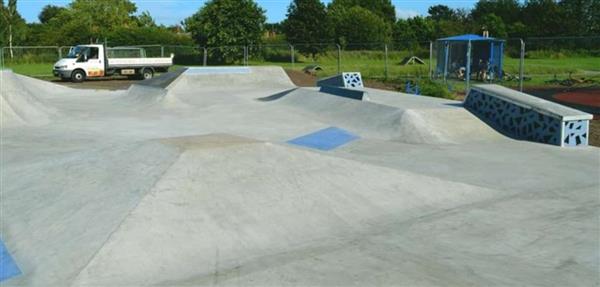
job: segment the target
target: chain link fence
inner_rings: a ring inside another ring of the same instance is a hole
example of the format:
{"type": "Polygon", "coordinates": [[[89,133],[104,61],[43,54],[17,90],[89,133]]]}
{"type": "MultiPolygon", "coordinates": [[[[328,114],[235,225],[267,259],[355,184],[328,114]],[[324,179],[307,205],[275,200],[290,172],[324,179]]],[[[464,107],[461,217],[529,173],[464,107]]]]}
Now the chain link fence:
{"type": "MultiPolygon", "coordinates": [[[[418,86],[420,82],[435,81],[457,95],[464,94],[470,85],[485,83],[494,83],[528,92],[548,89],[597,88],[600,82],[600,36],[596,37],[570,37],[507,39],[504,44],[502,76],[493,78],[477,78],[477,71],[472,71],[470,79],[452,77],[442,78],[434,76],[438,60],[438,41],[416,42],[368,43],[349,43],[342,45],[331,43],[306,43],[292,44],[286,43],[262,45],[261,44],[211,47],[160,45],[149,45],[117,47],[121,49],[138,49],[138,56],[153,57],[170,57],[173,53],[175,65],[184,66],[237,65],[275,65],[290,69],[299,70],[319,66],[318,77],[334,75],[344,71],[353,72],[360,72],[367,81],[377,81],[403,89],[408,83],[418,86]]],[[[41,46],[34,47],[3,47],[0,52],[0,65],[14,70],[19,73],[39,77],[51,77],[52,64],[69,53],[71,47],[41,46]]]]}

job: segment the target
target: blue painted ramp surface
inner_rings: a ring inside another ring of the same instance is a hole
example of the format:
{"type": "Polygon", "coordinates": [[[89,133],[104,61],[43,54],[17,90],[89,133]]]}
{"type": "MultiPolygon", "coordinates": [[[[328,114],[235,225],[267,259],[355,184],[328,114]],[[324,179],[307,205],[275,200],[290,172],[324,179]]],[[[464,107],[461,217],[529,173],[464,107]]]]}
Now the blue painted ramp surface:
{"type": "Polygon", "coordinates": [[[16,264],[9,253],[4,244],[0,239],[0,282],[1,282],[10,278],[21,274],[21,271],[16,264]]]}
{"type": "Polygon", "coordinates": [[[359,137],[349,132],[339,128],[335,127],[330,127],[325,129],[290,140],[288,143],[292,144],[326,151],[334,149],[340,146],[359,138],[359,137]]]}

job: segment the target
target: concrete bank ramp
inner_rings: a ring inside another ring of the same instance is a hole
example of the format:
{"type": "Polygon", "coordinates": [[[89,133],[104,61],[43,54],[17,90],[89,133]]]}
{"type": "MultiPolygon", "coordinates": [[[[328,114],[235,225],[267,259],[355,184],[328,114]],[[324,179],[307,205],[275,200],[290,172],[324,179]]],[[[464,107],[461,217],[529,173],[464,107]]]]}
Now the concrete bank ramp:
{"type": "Polygon", "coordinates": [[[0,73],[0,88],[1,124],[2,128],[7,128],[25,125],[42,125],[48,123],[53,115],[57,113],[56,109],[50,107],[44,98],[44,95],[54,94],[62,91],[66,91],[69,89],[62,86],[35,79],[14,74],[12,71],[2,70],[0,73]]]}
{"type": "Polygon", "coordinates": [[[153,87],[160,88],[166,88],[168,87],[175,81],[180,77],[180,75],[184,73],[188,68],[180,68],[178,69],[170,72],[164,73],[151,79],[147,80],[140,81],[138,84],[140,85],[153,87]]]}
{"type": "Polygon", "coordinates": [[[313,118],[355,131],[366,137],[412,143],[438,144],[480,142],[501,140],[505,138],[462,107],[460,102],[427,97],[422,97],[370,89],[368,90],[371,101],[360,101],[319,92],[312,88],[298,88],[268,103],[279,105],[284,105],[313,118]]]}
{"type": "MultiPolygon", "coordinates": [[[[497,195],[498,191],[365,164],[280,145],[223,134],[164,139],[160,142],[180,148],[181,154],[147,194],[122,222],[86,266],[81,269],[72,286],[187,286],[231,284],[247,275],[301,260],[307,256],[344,250],[351,247],[349,243],[386,229],[386,224],[418,217],[439,210],[444,210],[497,195]]],[[[399,257],[388,257],[389,264],[379,265],[378,269],[391,271],[397,263],[406,259],[399,257]]],[[[368,264],[358,258],[344,261],[346,265],[366,267],[365,272],[369,272],[368,264]]]]}
{"type": "Polygon", "coordinates": [[[151,108],[184,108],[189,106],[182,102],[174,96],[166,89],[158,86],[137,84],[132,84],[122,97],[114,100],[114,105],[127,106],[134,110],[145,110],[151,108]]]}
{"type": "Polygon", "coordinates": [[[199,94],[208,93],[213,93],[225,95],[233,93],[240,95],[250,93],[249,97],[255,96],[260,97],[279,90],[294,88],[295,86],[281,67],[270,67],[190,67],[175,81],[168,88],[171,92],[178,93],[184,93],[195,92],[199,94]]]}

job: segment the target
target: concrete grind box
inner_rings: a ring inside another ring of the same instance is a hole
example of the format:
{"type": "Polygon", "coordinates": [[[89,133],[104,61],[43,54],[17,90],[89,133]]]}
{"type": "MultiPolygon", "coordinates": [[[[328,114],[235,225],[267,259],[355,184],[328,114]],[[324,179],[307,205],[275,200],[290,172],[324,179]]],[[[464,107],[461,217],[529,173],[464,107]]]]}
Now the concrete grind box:
{"type": "Polygon", "coordinates": [[[470,89],[464,103],[466,108],[500,131],[514,138],[562,146],[587,146],[589,137],[589,122],[593,117],[592,115],[567,107],[497,85],[477,85],[470,89]]]}

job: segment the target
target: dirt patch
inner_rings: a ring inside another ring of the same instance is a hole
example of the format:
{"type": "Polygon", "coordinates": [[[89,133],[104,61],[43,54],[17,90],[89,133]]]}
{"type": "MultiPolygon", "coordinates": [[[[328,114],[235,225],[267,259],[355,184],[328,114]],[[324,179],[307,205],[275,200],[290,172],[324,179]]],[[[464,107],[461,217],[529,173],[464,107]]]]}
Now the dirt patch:
{"type": "Polygon", "coordinates": [[[600,147],[600,119],[590,120],[589,135],[588,144],[592,146],[600,147]]]}
{"type": "Polygon", "coordinates": [[[377,80],[369,79],[364,79],[364,84],[366,87],[378,89],[399,92],[397,91],[402,91],[403,87],[403,86],[397,83],[391,82],[386,82],[377,80]]]}
{"type": "Polygon", "coordinates": [[[295,70],[287,69],[285,70],[288,76],[296,86],[305,87],[312,87],[316,86],[317,77],[313,75],[308,74],[301,71],[295,70]]]}
{"type": "Polygon", "coordinates": [[[560,101],[576,104],[590,106],[600,108],[600,91],[590,90],[581,90],[579,91],[574,91],[559,93],[553,96],[554,98],[560,101]]]}
{"type": "Polygon", "coordinates": [[[568,88],[564,87],[546,88],[529,88],[524,90],[525,93],[551,101],[567,106],[589,113],[597,115],[600,115],[600,87],[596,86],[590,87],[574,87],[568,88]]]}

